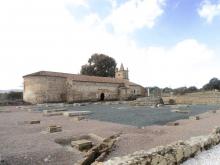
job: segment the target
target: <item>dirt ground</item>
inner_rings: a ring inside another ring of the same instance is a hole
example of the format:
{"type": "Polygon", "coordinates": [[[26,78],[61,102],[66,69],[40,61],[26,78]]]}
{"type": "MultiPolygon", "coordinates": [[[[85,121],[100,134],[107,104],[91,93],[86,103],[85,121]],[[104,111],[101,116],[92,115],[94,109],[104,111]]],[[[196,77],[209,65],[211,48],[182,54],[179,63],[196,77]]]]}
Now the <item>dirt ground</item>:
{"type": "Polygon", "coordinates": [[[215,126],[220,126],[220,111],[214,114],[210,112],[200,115],[201,120],[179,120],[179,126],[149,126],[142,128],[112,123],[93,120],[88,120],[75,121],[72,117],[56,116],[45,116],[40,112],[29,112],[26,110],[20,109],[13,106],[9,107],[0,107],[0,165],[6,164],[11,165],[33,165],[37,164],[62,165],[72,165],[83,157],[84,153],[72,148],[61,145],[55,142],[56,139],[61,138],[75,138],[92,133],[96,134],[102,137],[107,137],[120,132],[122,133],[119,139],[116,143],[116,146],[107,159],[112,157],[125,155],[138,150],[146,150],[159,145],[164,145],[179,140],[185,140],[193,136],[204,135],[210,133],[215,126]],[[52,133],[48,133],[44,130],[50,125],[58,125],[62,126],[62,132],[52,133]],[[41,124],[25,124],[22,122],[31,120],[40,120],[41,124]]]}

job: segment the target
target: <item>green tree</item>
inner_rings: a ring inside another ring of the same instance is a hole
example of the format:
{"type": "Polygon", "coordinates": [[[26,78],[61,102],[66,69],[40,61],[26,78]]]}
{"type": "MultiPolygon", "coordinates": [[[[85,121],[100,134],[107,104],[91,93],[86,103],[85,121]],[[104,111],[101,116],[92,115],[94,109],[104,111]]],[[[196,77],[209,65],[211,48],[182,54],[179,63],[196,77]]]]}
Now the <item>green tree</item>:
{"type": "Polygon", "coordinates": [[[220,90],[220,80],[219,80],[216,78],[212,78],[209,82],[209,83],[203,86],[203,89],[206,90],[212,90],[216,89],[220,90]]]}
{"type": "Polygon", "coordinates": [[[197,87],[193,86],[192,86],[187,89],[187,93],[191,93],[196,92],[198,91],[197,87]]]}
{"type": "Polygon", "coordinates": [[[168,93],[173,92],[173,89],[171,88],[165,87],[167,88],[165,88],[161,91],[163,91],[163,93],[168,93]]]}
{"type": "Polygon", "coordinates": [[[6,94],[8,100],[12,100],[21,99],[23,98],[23,92],[18,92],[12,91],[6,94]]]}
{"type": "Polygon", "coordinates": [[[114,77],[115,75],[116,62],[114,58],[108,56],[103,54],[98,54],[96,53],[91,56],[88,61],[88,64],[83,65],[81,68],[81,74],[86,75],[94,76],[107,77],[114,77]]]}
{"type": "Polygon", "coordinates": [[[174,89],[174,94],[177,95],[182,95],[186,93],[187,93],[187,87],[181,87],[174,89]]]}

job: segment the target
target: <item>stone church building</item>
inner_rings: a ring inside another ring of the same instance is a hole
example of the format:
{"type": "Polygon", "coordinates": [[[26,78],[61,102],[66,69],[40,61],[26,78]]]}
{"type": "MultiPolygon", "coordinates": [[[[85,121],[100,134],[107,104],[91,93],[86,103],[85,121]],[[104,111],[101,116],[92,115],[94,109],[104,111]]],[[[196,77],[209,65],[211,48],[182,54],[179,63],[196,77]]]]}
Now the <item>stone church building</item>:
{"type": "Polygon", "coordinates": [[[60,102],[81,102],[85,101],[116,100],[126,100],[130,98],[133,98],[145,95],[145,89],[141,86],[137,84],[130,82],[128,78],[128,70],[129,69],[125,70],[122,64],[120,69],[116,69],[115,78],[80,75],[76,74],[60,73],[56,72],[42,71],[30,74],[23,76],[24,80],[24,96],[23,94],[24,101],[35,104],[39,103],[60,102]]]}

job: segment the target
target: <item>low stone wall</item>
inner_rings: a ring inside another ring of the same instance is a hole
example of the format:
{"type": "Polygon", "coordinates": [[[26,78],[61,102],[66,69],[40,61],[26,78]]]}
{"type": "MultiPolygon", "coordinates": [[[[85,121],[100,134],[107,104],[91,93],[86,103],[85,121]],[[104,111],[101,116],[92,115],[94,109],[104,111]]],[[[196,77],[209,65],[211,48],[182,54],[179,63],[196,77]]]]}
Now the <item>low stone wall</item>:
{"type": "Polygon", "coordinates": [[[201,97],[185,96],[174,96],[172,97],[163,97],[163,100],[165,104],[169,104],[169,100],[171,99],[175,101],[176,104],[220,104],[220,97],[201,97]]]}
{"type": "Polygon", "coordinates": [[[130,102],[130,105],[139,106],[154,106],[159,104],[163,104],[163,100],[159,97],[140,97],[142,98],[138,98],[134,101],[130,102]]]}
{"type": "Polygon", "coordinates": [[[162,97],[163,100],[165,104],[169,104],[169,100],[174,100],[176,104],[220,104],[220,92],[209,91],[207,92],[203,92],[189,93],[184,95],[180,95],[176,96],[177,95],[171,96],[166,96],[162,97]]]}
{"type": "Polygon", "coordinates": [[[120,164],[127,165],[139,164],[156,165],[178,165],[182,163],[184,161],[194,156],[204,150],[206,150],[220,143],[220,127],[216,127],[210,135],[205,136],[193,137],[190,139],[186,141],[180,141],[170,144],[166,146],[161,146],[151,149],[147,151],[138,151],[132,154],[126,156],[120,157],[116,157],[109,160],[99,164],[108,165],[122,165],[120,164]]]}

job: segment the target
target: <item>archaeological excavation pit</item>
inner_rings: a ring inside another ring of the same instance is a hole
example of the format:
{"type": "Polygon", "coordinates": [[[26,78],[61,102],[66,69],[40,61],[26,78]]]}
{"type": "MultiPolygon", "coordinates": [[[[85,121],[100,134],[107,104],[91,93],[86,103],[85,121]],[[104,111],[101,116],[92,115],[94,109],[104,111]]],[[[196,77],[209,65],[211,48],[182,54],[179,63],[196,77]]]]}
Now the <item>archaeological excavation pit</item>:
{"type": "Polygon", "coordinates": [[[63,148],[69,150],[67,151],[72,151],[77,150],[79,152],[86,153],[88,150],[102,142],[100,139],[102,140],[103,138],[97,135],[93,134],[91,135],[74,136],[73,136],[61,138],[57,138],[53,141],[56,143],[62,146],[63,148]]]}

